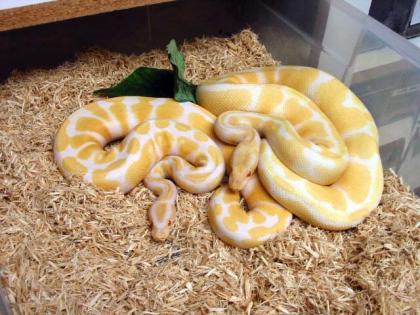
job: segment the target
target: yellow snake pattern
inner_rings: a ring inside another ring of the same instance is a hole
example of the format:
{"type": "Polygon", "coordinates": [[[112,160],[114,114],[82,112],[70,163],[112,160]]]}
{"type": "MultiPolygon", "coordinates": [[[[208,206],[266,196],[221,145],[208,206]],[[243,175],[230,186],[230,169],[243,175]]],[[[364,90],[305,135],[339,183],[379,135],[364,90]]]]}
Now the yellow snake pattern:
{"type": "Polygon", "coordinates": [[[63,124],[55,137],[54,156],[64,176],[80,176],[87,182],[104,189],[118,189],[125,193],[142,181],[159,197],[148,211],[152,226],[152,237],[156,240],[165,240],[175,216],[176,188],[170,178],[179,186],[192,193],[211,191],[220,185],[226,168],[229,174],[229,182],[216,190],[211,198],[208,214],[211,227],[220,238],[231,245],[246,248],[261,244],[287,228],[294,214],[306,222],[326,229],[341,230],[356,226],[376,207],[382,194],[383,176],[378,147],[378,132],[371,115],[362,103],[346,86],[329,74],[313,68],[292,66],[278,66],[231,74],[203,83],[197,89],[198,105],[189,102],[179,103],[169,99],[141,97],[118,97],[92,103],[72,114],[63,124]],[[103,149],[107,143],[121,138],[125,140],[109,149],[103,149]],[[243,210],[239,202],[240,193],[245,199],[250,211],[243,210]]]}

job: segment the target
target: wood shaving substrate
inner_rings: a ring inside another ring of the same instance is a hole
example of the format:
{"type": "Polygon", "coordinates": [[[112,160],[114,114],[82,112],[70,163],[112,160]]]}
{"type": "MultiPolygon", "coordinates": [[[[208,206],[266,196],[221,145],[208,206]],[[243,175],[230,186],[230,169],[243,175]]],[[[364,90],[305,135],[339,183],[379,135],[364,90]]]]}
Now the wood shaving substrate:
{"type": "MultiPolygon", "coordinates": [[[[0,177],[0,278],[14,313],[29,314],[65,313],[76,314],[120,314],[229,313],[276,314],[280,313],[321,314],[351,313],[414,314],[418,309],[420,269],[419,232],[419,201],[394,173],[386,171],[385,190],[380,206],[358,227],[344,232],[328,232],[306,224],[295,218],[288,231],[263,246],[249,250],[241,250],[227,246],[216,237],[209,227],[206,210],[210,194],[194,195],[181,191],[177,201],[177,217],[169,240],[162,244],[151,240],[146,213],[155,196],[141,185],[127,195],[99,190],[78,181],[67,182],[59,172],[53,159],[52,146],[55,133],[67,116],[95,98],[91,93],[96,89],[113,85],[139,66],[169,67],[164,50],[154,50],[139,56],[131,56],[95,49],[78,55],[76,60],[51,70],[36,70],[26,73],[13,73],[0,89],[0,177]]],[[[246,30],[230,38],[202,38],[182,45],[182,51],[186,55],[187,77],[195,82],[228,72],[276,63],[253,32],[246,30]]]]}

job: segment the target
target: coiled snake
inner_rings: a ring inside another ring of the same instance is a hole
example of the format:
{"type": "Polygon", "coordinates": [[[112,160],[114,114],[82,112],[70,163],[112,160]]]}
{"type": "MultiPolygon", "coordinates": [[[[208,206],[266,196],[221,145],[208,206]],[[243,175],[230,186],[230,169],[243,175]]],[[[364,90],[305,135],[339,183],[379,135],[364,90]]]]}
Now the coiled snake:
{"type": "Polygon", "coordinates": [[[65,176],[77,175],[87,182],[104,189],[118,189],[124,193],[129,191],[143,180],[146,186],[159,196],[149,211],[153,239],[164,240],[168,235],[175,213],[176,188],[169,178],[182,188],[193,193],[212,191],[221,183],[226,167],[229,171],[229,183],[217,189],[211,199],[208,212],[209,221],[216,234],[227,243],[244,248],[259,245],[287,228],[291,221],[292,213],[308,223],[330,230],[341,230],[356,226],[378,205],[383,187],[383,173],[378,147],[378,132],[371,115],[362,103],[346,86],[329,74],[313,68],[292,66],[278,66],[231,74],[199,85],[196,94],[200,106],[189,102],[179,103],[171,99],[140,97],[118,97],[92,103],[72,114],[63,124],[56,136],[54,148],[56,162],[65,176]],[[103,149],[107,143],[120,138],[125,140],[108,150],[103,149]],[[239,202],[239,192],[245,198],[249,211],[242,209],[239,202]]]}

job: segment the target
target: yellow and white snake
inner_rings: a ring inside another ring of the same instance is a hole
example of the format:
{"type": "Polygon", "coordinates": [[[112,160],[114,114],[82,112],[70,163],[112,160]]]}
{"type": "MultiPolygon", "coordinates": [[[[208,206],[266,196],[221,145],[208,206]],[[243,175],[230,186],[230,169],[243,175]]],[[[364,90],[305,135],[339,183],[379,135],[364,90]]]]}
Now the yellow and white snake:
{"type": "Polygon", "coordinates": [[[81,176],[84,181],[104,189],[118,189],[125,194],[142,181],[159,197],[149,211],[152,228],[152,237],[156,240],[166,240],[175,215],[176,188],[171,179],[179,186],[192,193],[212,191],[221,184],[226,168],[229,172],[229,183],[217,189],[211,199],[208,212],[209,221],[216,234],[227,243],[244,248],[259,245],[287,228],[291,221],[292,213],[308,223],[330,230],[341,230],[356,226],[378,205],[383,189],[383,173],[378,147],[378,132],[371,115],[359,99],[343,84],[331,75],[313,68],[292,66],[278,66],[231,74],[199,85],[196,94],[200,106],[189,102],[179,103],[171,99],[140,97],[120,97],[94,102],[75,112],[65,121],[56,136],[54,148],[56,162],[65,176],[81,176]],[[245,211],[239,204],[240,194],[245,198],[250,211],[245,211]],[[104,149],[107,143],[123,138],[122,142],[108,150],[104,149]]]}

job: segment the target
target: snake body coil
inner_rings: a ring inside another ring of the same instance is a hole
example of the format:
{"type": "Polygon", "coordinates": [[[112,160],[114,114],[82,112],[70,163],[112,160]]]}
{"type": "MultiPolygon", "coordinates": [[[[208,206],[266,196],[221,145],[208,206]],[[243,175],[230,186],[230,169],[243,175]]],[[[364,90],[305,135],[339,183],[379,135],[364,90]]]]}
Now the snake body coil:
{"type": "Polygon", "coordinates": [[[72,114],[64,123],[57,134],[54,149],[56,161],[64,174],[81,176],[84,180],[104,189],[119,189],[126,193],[143,180],[148,187],[159,196],[149,211],[153,227],[152,236],[157,240],[166,239],[175,214],[174,203],[177,188],[166,178],[172,178],[181,188],[194,193],[212,191],[220,184],[226,165],[230,175],[229,186],[223,185],[214,193],[209,206],[209,221],[216,234],[225,241],[238,247],[252,247],[272,238],[290,224],[292,213],[307,222],[326,229],[339,230],[350,228],[361,222],[378,204],[382,193],[383,177],[378,147],[378,133],[372,117],[360,100],[338,80],[326,73],[313,68],[289,66],[279,66],[232,74],[201,84],[197,90],[198,105],[191,103],[178,103],[169,99],[141,97],[120,97],[92,103],[72,114]],[[110,150],[104,150],[105,144],[122,137],[126,138],[110,150]],[[239,193],[244,196],[250,211],[243,210],[239,203],[239,193]]]}

